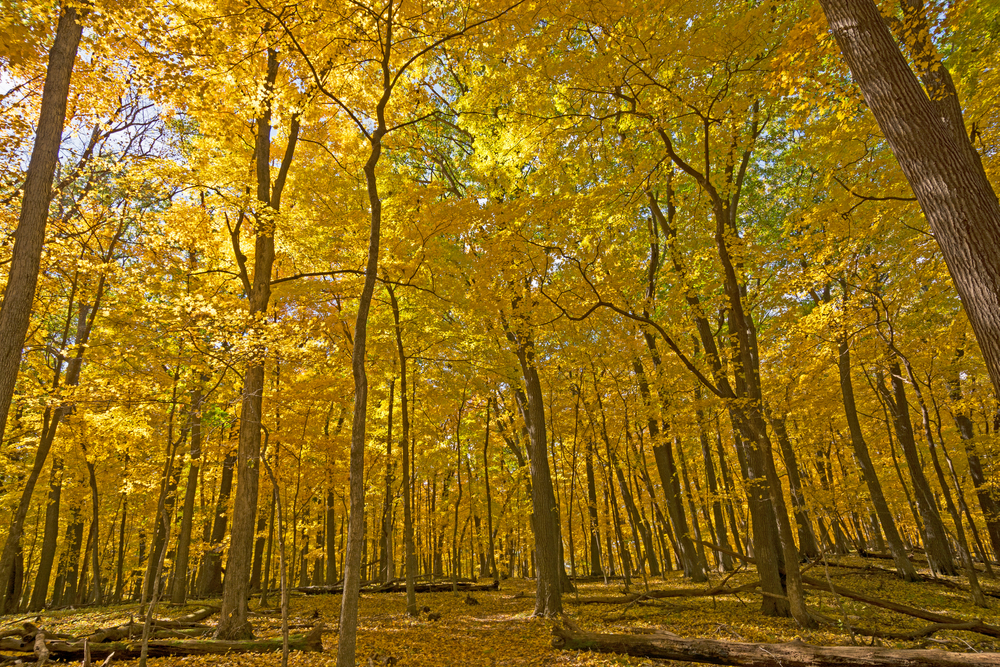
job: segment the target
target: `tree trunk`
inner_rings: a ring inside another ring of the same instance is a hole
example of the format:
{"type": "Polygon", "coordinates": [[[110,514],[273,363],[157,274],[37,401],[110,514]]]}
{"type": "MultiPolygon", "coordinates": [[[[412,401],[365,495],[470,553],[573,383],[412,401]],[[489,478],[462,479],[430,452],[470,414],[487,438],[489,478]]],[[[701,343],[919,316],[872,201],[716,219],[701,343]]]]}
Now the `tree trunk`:
{"type": "Polygon", "coordinates": [[[554,617],[562,614],[562,578],[564,574],[564,566],[561,557],[561,530],[548,461],[548,452],[542,391],[534,354],[534,346],[529,332],[521,330],[516,333],[508,329],[507,336],[514,342],[524,384],[525,403],[522,407],[528,434],[527,448],[531,482],[532,508],[532,525],[535,536],[535,553],[538,572],[534,616],[554,617]]]}
{"type": "MultiPolygon", "coordinates": [[[[255,343],[254,355],[244,375],[237,459],[237,486],[234,502],[234,513],[217,638],[227,640],[247,639],[253,636],[253,629],[247,619],[250,579],[257,514],[263,397],[266,350],[263,344],[255,343]]],[[[263,112],[256,122],[257,130],[254,158],[256,167],[257,199],[255,251],[252,279],[247,276],[245,256],[239,251],[239,229],[233,235],[234,249],[241,272],[251,318],[261,318],[267,310],[271,292],[272,269],[275,255],[275,238],[274,217],[280,210],[280,200],[297,142],[299,127],[298,116],[292,116],[288,141],[278,173],[272,188],[270,176],[271,148],[271,106],[279,66],[276,50],[267,48],[267,73],[264,86],[263,112]]],[[[254,338],[260,332],[252,331],[254,338]]]]}
{"type": "Polygon", "coordinates": [[[195,500],[200,469],[202,436],[202,385],[208,378],[203,373],[192,393],[189,415],[190,425],[190,461],[185,492],[180,529],[178,537],[174,567],[173,583],[171,593],[171,603],[182,604],[187,600],[187,588],[190,546],[195,500]]]}
{"type": "Polygon", "coordinates": [[[223,460],[219,490],[208,548],[204,552],[198,577],[197,589],[199,597],[213,597],[219,595],[222,590],[221,567],[221,556],[227,523],[227,509],[232,487],[236,458],[232,453],[228,453],[223,460]]]}
{"type": "Polygon", "coordinates": [[[51,574],[58,542],[59,512],[62,484],[62,458],[56,458],[52,465],[50,486],[45,521],[42,545],[36,577],[31,599],[27,611],[39,611],[45,608],[51,574]]]}
{"type": "Polygon", "coordinates": [[[918,510],[923,521],[925,546],[931,567],[937,572],[951,576],[957,574],[944,527],[928,482],[924,475],[915,442],[913,432],[901,369],[897,360],[889,364],[893,392],[891,394],[879,379],[878,387],[883,396],[891,414],[896,434],[904,453],[912,482],[918,510]]]}
{"type": "Polygon", "coordinates": [[[868,446],[863,436],[857,412],[850,370],[850,354],[847,339],[841,336],[838,340],[838,365],[843,402],[855,456],[866,484],[879,521],[885,534],[899,576],[907,581],[916,581],[918,576],[913,565],[909,560],[898,532],[894,518],[885,498],[873,463],[870,456],[868,446]]]}
{"type": "Polygon", "coordinates": [[[593,465],[594,445],[592,438],[588,437],[586,445],[585,468],[587,480],[587,500],[589,523],[590,562],[590,577],[604,577],[601,561],[600,526],[597,505],[596,484],[593,465]]]}
{"type": "MultiPolygon", "coordinates": [[[[54,41],[50,50],[35,140],[24,186],[21,211],[15,238],[7,283],[0,308],[0,442],[2,442],[19,368],[23,346],[28,329],[36,287],[50,204],[52,197],[51,189],[63,132],[71,77],[83,26],[78,21],[78,9],[65,5],[61,12],[54,41]]],[[[16,539],[9,549],[5,544],[4,556],[0,561],[0,609],[4,606],[13,557],[19,543],[16,539]]]]}
{"type": "Polygon", "coordinates": [[[383,47],[382,73],[383,77],[381,95],[375,109],[376,126],[369,135],[371,148],[364,170],[370,210],[369,243],[365,268],[363,289],[359,299],[352,354],[352,372],[354,384],[354,399],[349,470],[350,507],[348,535],[344,561],[344,593],[342,597],[337,658],[337,667],[355,667],[358,602],[362,565],[361,559],[364,540],[364,452],[365,448],[368,388],[365,359],[367,349],[368,317],[377,275],[382,215],[382,206],[377,183],[376,169],[383,150],[382,141],[387,131],[385,113],[392,91],[392,81],[389,68],[389,58],[392,51],[391,29],[394,18],[391,7],[387,17],[389,37],[383,47]]]}
{"type": "Polygon", "coordinates": [[[981,166],[970,153],[954,90],[935,90],[936,103],[931,101],[910,69],[873,0],[820,0],[832,31],[852,73],[913,190],[943,252],[947,264],[983,354],[996,394],[1000,395],[1000,256],[1000,204],[981,166]],[[959,118],[942,107],[958,108],[959,118]]]}

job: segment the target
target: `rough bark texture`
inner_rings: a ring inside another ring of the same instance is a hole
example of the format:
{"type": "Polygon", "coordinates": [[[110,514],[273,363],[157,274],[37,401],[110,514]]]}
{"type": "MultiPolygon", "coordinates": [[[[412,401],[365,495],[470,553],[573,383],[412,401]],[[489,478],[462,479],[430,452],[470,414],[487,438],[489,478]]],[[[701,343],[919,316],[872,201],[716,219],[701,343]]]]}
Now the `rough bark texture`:
{"type": "Polygon", "coordinates": [[[887,667],[934,667],[967,666],[986,667],[998,664],[1000,657],[999,653],[953,653],[945,651],[920,649],[912,650],[854,646],[839,646],[831,647],[810,645],[798,640],[780,644],[759,644],[728,642],[709,639],[687,639],[665,632],[637,635],[622,635],[591,633],[560,626],[554,629],[553,646],[557,648],[598,651],[642,657],[722,665],[735,665],[745,667],[887,667]]]}
{"type": "MultiPolygon", "coordinates": [[[[1000,245],[1000,204],[981,166],[956,138],[957,131],[964,135],[964,128],[946,120],[950,116],[930,100],[908,65],[873,0],[820,0],[830,26],[851,71],[914,192],[939,244],[980,346],[996,393],[1000,395],[1000,255],[995,251],[1000,245]]],[[[957,103],[957,99],[943,98],[942,104],[957,103]]]]}

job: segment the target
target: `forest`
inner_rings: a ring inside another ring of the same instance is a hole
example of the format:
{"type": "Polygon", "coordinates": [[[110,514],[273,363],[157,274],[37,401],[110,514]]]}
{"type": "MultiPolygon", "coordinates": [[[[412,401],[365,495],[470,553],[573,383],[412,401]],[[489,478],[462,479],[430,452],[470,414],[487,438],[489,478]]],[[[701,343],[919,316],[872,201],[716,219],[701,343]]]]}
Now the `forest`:
{"type": "Polygon", "coordinates": [[[965,0],[0,0],[0,663],[268,664],[377,665],[940,665],[1000,665],[1000,206],[993,183],[1000,168],[1000,3],[965,0]]]}

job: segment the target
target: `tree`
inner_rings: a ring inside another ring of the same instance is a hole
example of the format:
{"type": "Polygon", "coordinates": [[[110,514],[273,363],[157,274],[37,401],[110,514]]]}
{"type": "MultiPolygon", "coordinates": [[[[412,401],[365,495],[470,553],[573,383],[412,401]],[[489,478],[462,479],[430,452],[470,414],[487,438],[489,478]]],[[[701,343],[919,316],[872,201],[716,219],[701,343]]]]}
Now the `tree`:
{"type": "Polygon", "coordinates": [[[854,77],[900,165],[938,241],[982,351],[996,394],[1000,396],[1000,258],[994,250],[1000,246],[1000,203],[968,139],[954,85],[946,73],[925,92],[897,46],[874,0],[820,0],[831,29],[854,77]]]}

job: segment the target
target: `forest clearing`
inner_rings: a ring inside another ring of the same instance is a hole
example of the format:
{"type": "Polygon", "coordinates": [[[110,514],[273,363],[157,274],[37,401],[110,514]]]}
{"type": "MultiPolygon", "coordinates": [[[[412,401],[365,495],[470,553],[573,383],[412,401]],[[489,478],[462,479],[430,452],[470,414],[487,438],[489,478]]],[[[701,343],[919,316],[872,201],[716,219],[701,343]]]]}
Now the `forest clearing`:
{"type": "Polygon", "coordinates": [[[1000,324],[1000,2],[944,0],[0,0],[0,644],[0,655],[25,663],[236,664],[361,665],[612,665],[672,661],[763,667],[927,667],[1000,664],[1000,324]]]}

